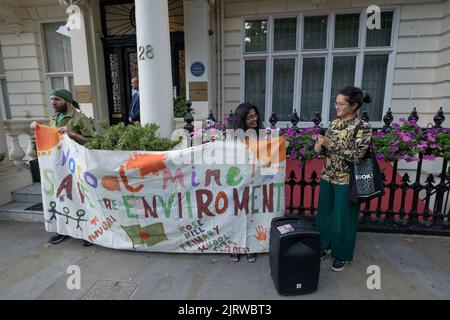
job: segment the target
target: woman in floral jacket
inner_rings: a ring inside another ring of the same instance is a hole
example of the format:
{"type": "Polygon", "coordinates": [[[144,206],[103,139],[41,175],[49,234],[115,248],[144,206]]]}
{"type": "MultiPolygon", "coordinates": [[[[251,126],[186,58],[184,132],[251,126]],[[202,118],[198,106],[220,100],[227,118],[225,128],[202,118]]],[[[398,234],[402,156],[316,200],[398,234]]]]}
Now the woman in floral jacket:
{"type": "Polygon", "coordinates": [[[321,236],[322,261],[331,250],[334,261],[332,267],[332,271],[340,271],[344,269],[349,261],[353,260],[359,213],[359,205],[354,205],[348,201],[349,183],[348,163],[357,163],[362,159],[370,145],[372,132],[370,124],[358,117],[357,112],[364,103],[370,103],[371,99],[369,95],[362,92],[358,87],[346,87],[338,92],[335,105],[338,118],[331,123],[324,136],[319,136],[314,151],[323,153],[325,157],[325,165],[321,174],[318,214],[316,227],[321,236]],[[354,132],[358,126],[358,132],[354,132]]]}

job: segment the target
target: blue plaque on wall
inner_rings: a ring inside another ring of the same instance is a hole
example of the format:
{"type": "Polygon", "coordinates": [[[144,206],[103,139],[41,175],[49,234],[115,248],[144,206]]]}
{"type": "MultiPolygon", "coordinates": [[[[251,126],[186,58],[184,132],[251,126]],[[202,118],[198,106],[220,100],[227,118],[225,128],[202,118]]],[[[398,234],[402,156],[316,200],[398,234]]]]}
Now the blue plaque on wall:
{"type": "Polygon", "coordinates": [[[199,62],[194,62],[191,66],[191,72],[193,76],[199,77],[203,75],[205,70],[205,67],[203,63],[199,62]]]}

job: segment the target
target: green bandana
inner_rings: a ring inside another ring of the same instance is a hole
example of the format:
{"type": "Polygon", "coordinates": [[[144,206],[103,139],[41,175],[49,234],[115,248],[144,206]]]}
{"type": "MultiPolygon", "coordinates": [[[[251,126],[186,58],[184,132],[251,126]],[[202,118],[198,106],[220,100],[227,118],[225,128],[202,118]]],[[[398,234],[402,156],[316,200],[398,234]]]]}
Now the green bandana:
{"type": "Polygon", "coordinates": [[[78,102],[73,99],[72,93],[65,89],[61,88],[60,89],[56,89],[51,92],[51,95],[59,97],[65,100],[70,102],[75,108],[80,109],[78,102]]]}

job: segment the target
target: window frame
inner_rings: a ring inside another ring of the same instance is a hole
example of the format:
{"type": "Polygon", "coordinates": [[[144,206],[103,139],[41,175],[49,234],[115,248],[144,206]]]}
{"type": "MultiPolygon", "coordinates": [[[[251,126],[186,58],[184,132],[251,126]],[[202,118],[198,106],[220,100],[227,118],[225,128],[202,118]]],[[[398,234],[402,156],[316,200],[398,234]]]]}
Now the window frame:
{"type": "MultiPolygon", "coordinates": [[[[241,58],[240,75],[242,87],[240,96],[241,102],[245,102],[245,61],[250,60],[265,59],[266,65],[265,120],[266,126],[272,113],[273,89],[273,75],[274,59],[285,58],[295,58],[294,93],[292,111],[296,110],[300,115],[301,99],[301,86],[304,58],[325,57],[324,91],[322,99],[322,110],[320,110],[323,124],[327,125],[331,122],[330,115],[330,108],[333,62],[335,56],[355,56],[356,60],[354,82],[354,86],[360,87],[362,83],[364,62],[365,55],[384,54],[388,55],[384,100],[383,104],[382,115],[386,113],[392,100],[392,95],[400,17],[400,8],[396,6],[382,6],[381,12],[389,11],[393,12],[390,47],[366,47],[366,36],[367,32],[366,21],[366,8],[350,8],[338,10],[323,10],[304,13],[300,12],[288,12],[284,14],[273,14],[246,16],[241,17],[241,58]],[[336,15],[359,13],[359,26],[358,47],[352,48],[334,48],[336,15]],[[303,49],[304,23],[305,17],[327,15],[327,44],[326,49],[303,49]],[[268,28],[267,41],[268,41],[267,52],[255,53],[244,53],[245,27],[245,21],[266,19],[268,28]],[[296,43],[296,50],[282,51],[274,51],[274,19],[297,18],[296,43]]],[[[384,125],[382,119],[378,121],[369,121],[373,127],[380,127],[384,125]]],[[[313,125],[312,121],[299,122],[298,127],[308,127],[313,125]]],[[[279,121],[277,126],[282,127],[288,126],[291,122],[285,121],[279,121]]],[[[360,115],[365,110],[363,106],[360,115]]]]}
{"type": "MultiPolygon", "coordinates": [[[[44,24],[55,23],[60,23],[67,24],[67,21],[60,18],[51,18],[47,19],[43,19],[38,22],[39,26],[41,46],[41,55],[43,59],[44,66],[43,67],[45,78],[45,84],[47,100],[50,101],[50,91],[52,87],[51,82],[52,78],[59,77],[63,77],[64,84],[64,88],[71,91],[69,78],[72,78],[73,83],[75,89],[74,75],[74,71],[70,72],[48,72],[47,49],[45,45],[44,24]]],[[[52,115],[53,111],[50,104],[48,102],[48,109],[52,115]]],[[[75,100],[75,92],[72,92],[75,100]]],[[[72,42],[71,44],[71,51],[72,49],[72,42]]]]}
{"type": "MultiPolygon", "coordinates": [[[[2,114],[2,119],[0,119],[0,121],[3,120],[7,120],[11,119],[11,111],[10,107],[8,94],[7,83],[6,70],[2,70],[4,71],[4,73],[0,73],[0,106],[2,114]],[[3,94],[3,80],[5,80],[5,84],[6,86],[5,90],[7,95],[6,94],[6,98],[3,94]]],[[[1,51],[2,47],[0,45],[0,56],[1,62],[4,67],[4,59],[1,51]]]]}

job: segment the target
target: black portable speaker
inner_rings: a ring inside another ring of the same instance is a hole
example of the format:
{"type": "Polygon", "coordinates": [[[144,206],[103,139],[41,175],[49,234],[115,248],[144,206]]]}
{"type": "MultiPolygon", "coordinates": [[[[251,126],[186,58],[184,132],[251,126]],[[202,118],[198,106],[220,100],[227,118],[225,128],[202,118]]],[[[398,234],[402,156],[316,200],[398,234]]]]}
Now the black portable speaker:
{"type": "Polygon", "coordinates": [[[279,217],[272,220],[271,224],[269,250],[270,271],[275,285],[280,295],[296,295],[316,292],[318,285],[320,270],[320,235],[311,224],[303,221],[296,217],[279,217]]]}

